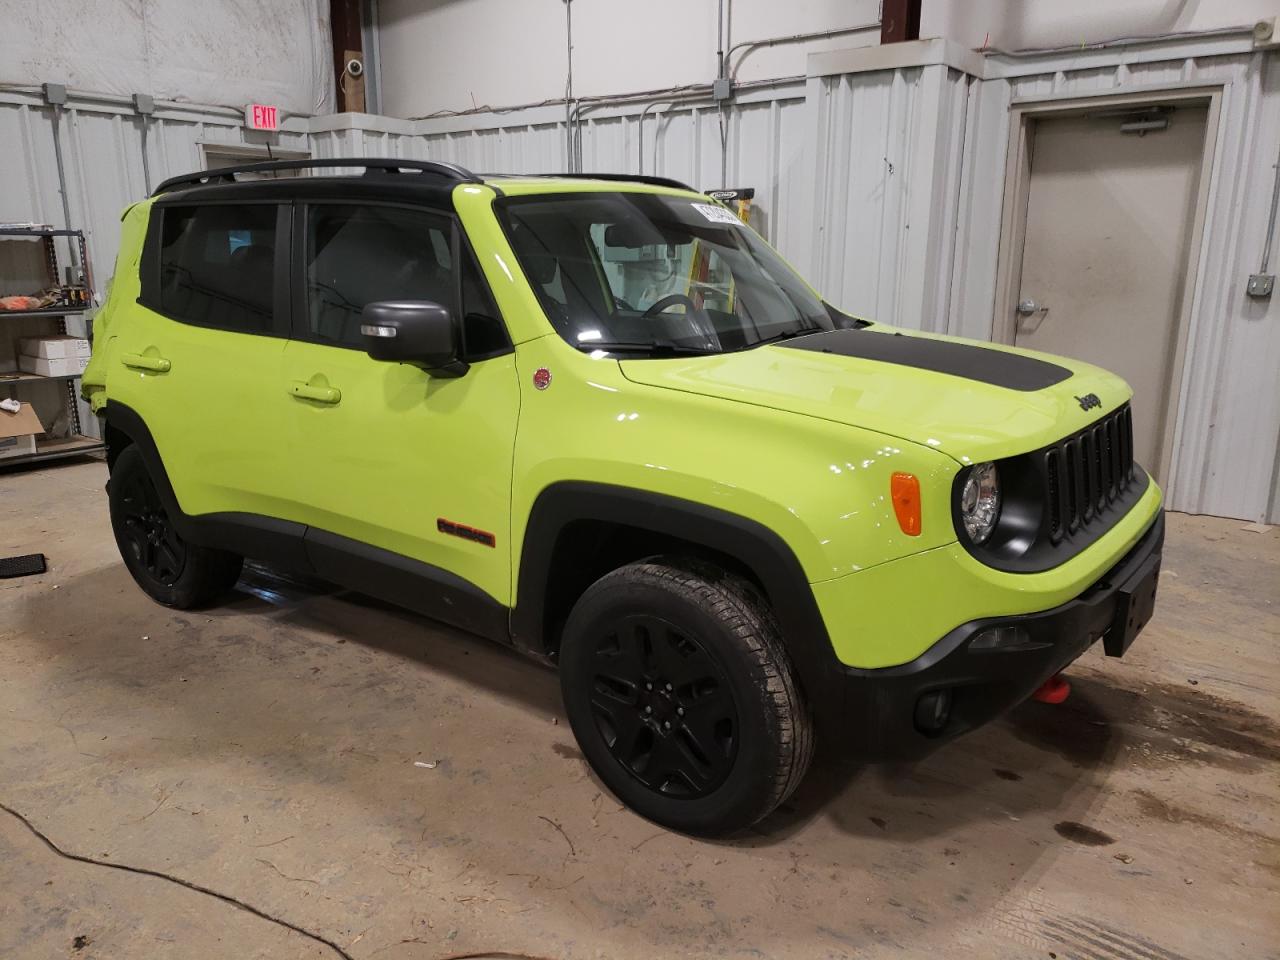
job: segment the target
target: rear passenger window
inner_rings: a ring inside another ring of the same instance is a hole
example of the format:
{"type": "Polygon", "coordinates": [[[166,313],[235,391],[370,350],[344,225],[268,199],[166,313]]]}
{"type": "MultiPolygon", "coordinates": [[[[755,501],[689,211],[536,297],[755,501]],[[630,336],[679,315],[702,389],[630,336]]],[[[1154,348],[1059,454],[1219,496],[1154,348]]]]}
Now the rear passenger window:
{"type": "Polygon", "coordinates": [[[456,301],[451,246],[451,221],[446,217],[424,211],[392,207],[325,204],[310,207],[307,223],[305,273],[308,326],[313,340],[363,349],[360,333],[360,313],[367,303],[385,300],[430,300],[452,308],[456,301]]]}
{"type": "Polygon", "coordinates": [[[245,333],[264,334],[273,333],[273,269],[275,260],[277,207],[273,204],[242,205],[176,206],[164,208],[159,249],[159,275],[158,307],[161,312],[180,321],[245,333]]]}

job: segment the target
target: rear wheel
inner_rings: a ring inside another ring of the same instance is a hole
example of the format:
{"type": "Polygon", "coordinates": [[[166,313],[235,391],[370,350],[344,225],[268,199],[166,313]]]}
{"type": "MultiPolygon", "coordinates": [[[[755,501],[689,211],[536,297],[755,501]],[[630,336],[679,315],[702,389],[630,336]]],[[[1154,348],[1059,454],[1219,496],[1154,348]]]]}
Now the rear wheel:
{"type": "Polygon", "coordinates": [[[690,834],[714,837],[746,827],[770,813],[794,791],[809,765],[813,747],[812,723],[775,621],[763,597],[750,584],[709,564],[659,561],[632,564],[607,574],[585,591],[568,618],[560,651],[561,684],[570,723],[586,758],[605,784],[630,808],[659,824],[690,834]]]}
{"type": "Polygon", "coordinates": [[[123,561],[138,585],[154,599],[165,605],[185,609],[208,605],[226,593],[238,579],[244,559],[238,555],[192,544],[183,539],[174,526],[142,457],[135,446],[128,446],[120,453],[112,469],[109,498],[112,527],[123,561]]]}

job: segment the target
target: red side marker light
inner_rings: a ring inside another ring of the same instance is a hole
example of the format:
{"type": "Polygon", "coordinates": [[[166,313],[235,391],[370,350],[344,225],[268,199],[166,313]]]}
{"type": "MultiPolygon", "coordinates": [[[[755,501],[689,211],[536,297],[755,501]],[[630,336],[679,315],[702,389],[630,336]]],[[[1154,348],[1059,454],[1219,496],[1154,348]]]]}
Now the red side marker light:
{"type": "Polygon", "coordinates": [[[913,473],[895,472],[891,478],[891,497],[896,517],[903,532],[909,536],[919,536],[922,529],[920,487],[918,479],[913,473]]]}

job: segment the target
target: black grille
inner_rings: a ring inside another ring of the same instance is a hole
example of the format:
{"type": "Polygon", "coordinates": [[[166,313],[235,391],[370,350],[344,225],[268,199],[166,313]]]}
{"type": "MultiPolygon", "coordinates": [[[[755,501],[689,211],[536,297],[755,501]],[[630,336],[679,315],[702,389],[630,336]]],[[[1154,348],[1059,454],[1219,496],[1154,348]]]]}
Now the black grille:
{"type": "Polygon", "coordinates": [[[1127,404],[1087,428],[1042,451],[1045,502],[1051,543],[1055,545],[1101,519],[1109,506],[1124,497],[1134,479],[1131,411],[1127,404]]]}
{"type": "Polygon", "coordinates": [[[962,490],[969,471],[960,470],[953,485],[952,500],[958,538],[967,551],[991,567],[1010,572],[1028,573],[1050,569],[1070,559],[1099,539],[1140,501],[1150,485],[1148,475],[1133,462],[1132,415],[1127,405],[1099,418],[1083,430],[1036,450],[997,461],[1003,500],[996,528],[984,544],[971,543],[960,520],[962,490]]]}

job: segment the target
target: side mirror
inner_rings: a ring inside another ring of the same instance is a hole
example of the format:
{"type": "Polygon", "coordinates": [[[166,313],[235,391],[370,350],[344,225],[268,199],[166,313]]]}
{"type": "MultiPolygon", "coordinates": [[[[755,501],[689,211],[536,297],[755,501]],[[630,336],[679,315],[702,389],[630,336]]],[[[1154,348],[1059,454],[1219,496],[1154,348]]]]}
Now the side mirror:
{"type": "Polygon", "coordinates": [[[376,360],[414,364],[434,376],[445,377],[460,377],[468,371],[468,364],[458,358],[458,339],[457,330],[449,309],[432,301],[380,301],[366,304],[361,315],[361,334],[367,354],[376,360]]]}

